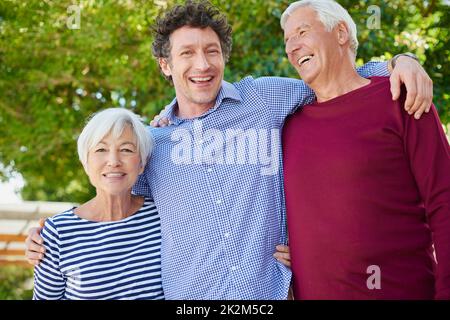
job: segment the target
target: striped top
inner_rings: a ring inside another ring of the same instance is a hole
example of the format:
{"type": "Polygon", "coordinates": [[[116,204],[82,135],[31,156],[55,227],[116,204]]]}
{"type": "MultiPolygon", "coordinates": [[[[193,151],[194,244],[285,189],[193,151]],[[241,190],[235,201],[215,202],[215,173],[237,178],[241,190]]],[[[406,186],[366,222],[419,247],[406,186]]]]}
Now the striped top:
{"type": "Polygon", "coordinates": [[[164,299],[161,281],[161,232],[159,215],[153,202],[146,198],[143,206],[136,213],[120,221],[100,222],[88,221],[77,216],[72,209],[47,219],[44,227],[41,233],[46,251],[44,258],[40,264],[35,269],[35,282],[33,299],[37,300],[78,299],[120,299],[128,300],[141,299],[164,299]]]}

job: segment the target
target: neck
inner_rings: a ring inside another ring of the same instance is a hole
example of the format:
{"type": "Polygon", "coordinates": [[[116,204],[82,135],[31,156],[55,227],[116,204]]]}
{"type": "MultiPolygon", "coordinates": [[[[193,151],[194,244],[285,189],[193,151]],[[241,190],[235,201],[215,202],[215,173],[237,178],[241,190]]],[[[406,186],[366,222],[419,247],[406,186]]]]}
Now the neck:
{"type": "Polygon", "coordinates": [[[190,103],[177,100],[177,107],[175,113],[179,118],[185,119],[189,119],[196,118],[202,115],[208,111],[210,109],[214,107],[215,101],[211,103],[199,104],[190,103]]]}
{"type": "Polygon", "coordinates": [[[135,211],[138,198],[133,197],[130,192],[122,195],[108,195],[98,192],[94,198],[80,207],[79,213],[84,218],[85,216],[88,220],[99,221],[116,221],[121,220],[131,215],[135,211]]]}
{"type": "Polygon", "coordinates": [[[370,83],[370,80],[360,77],[358,73],[356,72],[353,60],[349,59],[338,59],[328,67],[326,72],[320,76],[310,84],[308,84],[313,90],[315,92],[318,102],[324,102],[345,94],[362,87],[370,83]]]}

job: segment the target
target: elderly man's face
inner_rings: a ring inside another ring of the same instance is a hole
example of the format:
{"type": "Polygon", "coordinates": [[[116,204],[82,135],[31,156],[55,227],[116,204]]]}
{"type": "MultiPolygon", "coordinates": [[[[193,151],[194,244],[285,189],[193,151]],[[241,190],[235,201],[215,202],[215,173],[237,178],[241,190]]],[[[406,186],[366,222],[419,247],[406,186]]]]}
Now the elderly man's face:
{"type": "Polygon", "coordinates": [[[285,43],[285,49],[290,62],[298,72],[300,76],[306,83],[311,84],[324,76],[331,71],[334,63],[338,62],[333,60],[339,45],[336,31],[327,32],[325,27],[319,19],[316,12],[311,7],[300,7],[289,17],[285,25],[284,33],[285,43]]]}
{"type": "Polygon", "coordinates": [[[95,146],[89,150],[86,171],[89,177],[91,184],[97,189],[97,194],[101,193],[112,196],[118,196],[124,194],[128,194],[136,181],[138,176],[143,170],[135,136],[131,128],[127,125],[119,139],[114,139],[112,135],[108,134],[95,146]]]}
{"type": "Polygon", "coordinates": [[[160,59],[160,65],[163,72],[168,76],[172,76],[173,83],[176,91],[177,101],[187,106],[203,106],[210,107],[214,106],[223,78],[225,64],[220,42],[218,35],[210,27],[202,29],[185,26],[173,32],[170,36],[171,49],[169,62],[165,59],[160,59]]]}

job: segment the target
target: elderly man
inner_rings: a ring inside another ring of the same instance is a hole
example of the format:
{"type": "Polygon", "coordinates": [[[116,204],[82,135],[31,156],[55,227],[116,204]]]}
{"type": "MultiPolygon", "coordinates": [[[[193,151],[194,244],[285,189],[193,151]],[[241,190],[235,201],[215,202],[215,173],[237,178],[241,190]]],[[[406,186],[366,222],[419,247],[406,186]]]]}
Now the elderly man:
{"type": "MultiPolygon", "coordinates": [[[[145,172],[134,189],[137,194],[152,196],[161,215],[162,243],[162,278],[165,297],[169,299],[286,299],[292,272],[272,257],[276,245],[287,240],[281,168],[281,154],[280,131],[286,117],[298,107],[313,101],[313,93],[303,82],[295,79],[267,78],[255,79],[248,77],[234,84],[223,81],[225,63],[231,51],[231,28],[222,14],[208,2],[188,2],[170,9],[156,22],[153,52],[164,75],[175,87],[176,97],[167,109],[172,126],[153,130],[156,146],[145,172]]],[[[423,78],[422,69],[413,59],[403,57],[403,62],[393,72],[402,76],[406,83],[412,84],[423,78]],[[416,71],[420,76],[412,76],[416,71]]],[[[386,63],[370,63],[361,70],[361,75],[388,75],[386,63]]],[[[420,115],[427,107],[421,100],[412,98],[410,107],[420,115]]],[[[29,244],[31,251],[36,248],[29,244]]]]}
{"type": "Polygon", "coordinates": [[[289,60],[301,77],[316,93],[316,101],[298,111],[287,121],[283,134],[284,175],[290,246],[294,279],[294,295],[296,299],[450,299],[450,150],[435,108],[418,121],[414,121],[404,110],[405,94],[397,101],[391,101],[389,79],[374,77],[365,80],[355,71],[355,60],[358,43],[355,24],[345,9],[332,0],[306,0],[292,3],[281,17],[289,60]],[[434,244],[436,260],[433,255],[434,244]]]}

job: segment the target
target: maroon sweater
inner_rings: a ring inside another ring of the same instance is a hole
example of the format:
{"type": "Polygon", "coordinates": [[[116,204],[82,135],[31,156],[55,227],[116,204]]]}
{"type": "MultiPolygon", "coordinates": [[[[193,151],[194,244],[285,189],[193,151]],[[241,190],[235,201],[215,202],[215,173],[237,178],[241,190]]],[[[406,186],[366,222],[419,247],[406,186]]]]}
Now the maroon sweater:
{"type": "Polygon", "coordinates": [[[369,85],[323,103],[306,106],[287,121],[283,134],[285,188],[292,267],[294,278],[294,295],[296,299],[426,299],[439,298],[450,299],[450,149],[434,106],[429,113],[416,120],[404,111],[404,93],[398,103],[391,100],[389,79],[373,77],[369,85]],[[378,274],[381,288],[370,289],[367,283],[375,285],[378,274]],[[371,266],[378,266],[380,272],[374,272],[371,266]],[[437,260],[433,257],[433,243],[437,260]]]}

